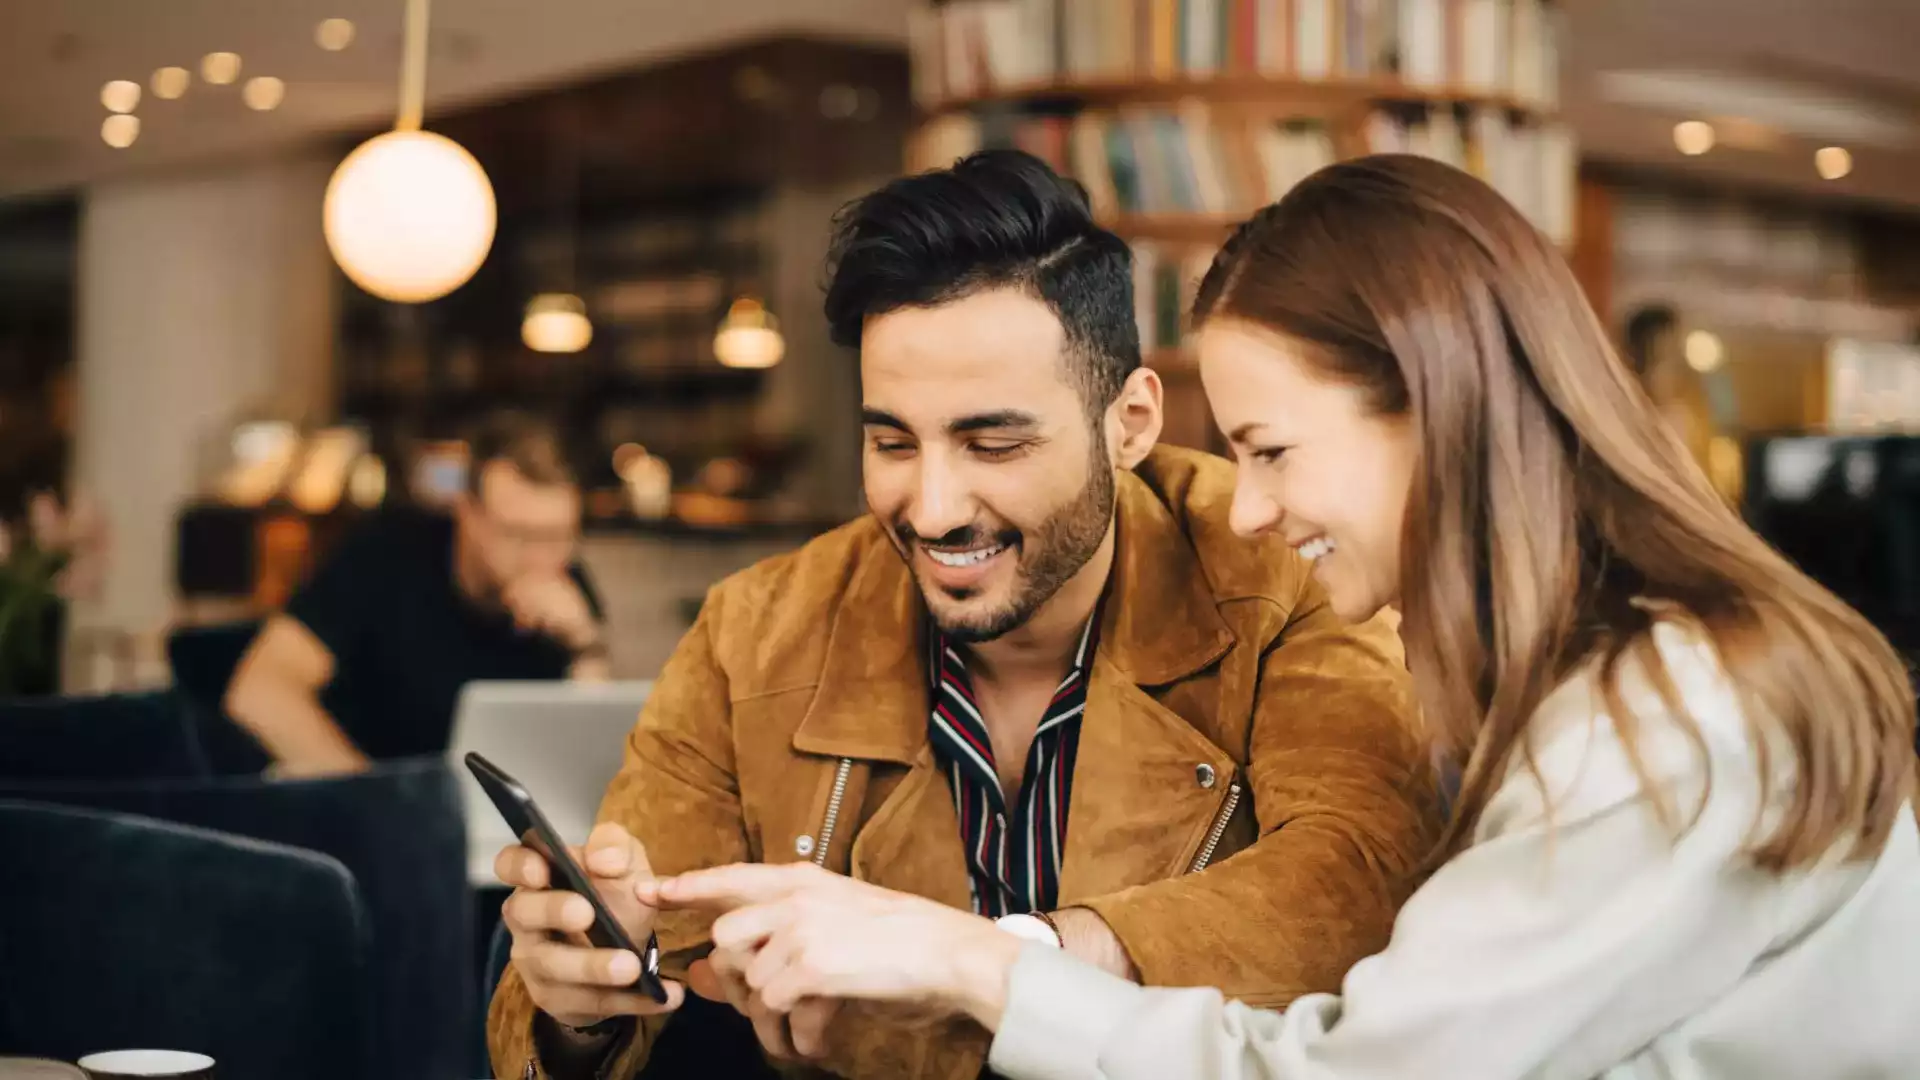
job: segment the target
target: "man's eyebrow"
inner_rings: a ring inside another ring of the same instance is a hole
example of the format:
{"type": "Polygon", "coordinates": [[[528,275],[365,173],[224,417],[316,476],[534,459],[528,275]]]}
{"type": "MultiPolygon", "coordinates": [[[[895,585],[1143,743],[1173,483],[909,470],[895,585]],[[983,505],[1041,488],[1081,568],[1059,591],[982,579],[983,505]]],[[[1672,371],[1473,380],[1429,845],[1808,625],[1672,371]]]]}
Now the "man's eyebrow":
{"type": "Polygon", "coordinates": [[[910,428],[904,421],[883,410],[863,406],[862,413],[863,426],[876,426],[889,428],[903,432],[909,432],[910,428]]]}
{"type": "Polygon", "coordinates": [[[948,433],[961,434],[989,430],[1013,429],[1018,430],[1034,430],[1042,426],[1039,418],[1033,414],[1018,409],[1002,409],[958,418],[947,425],[948,433]]]}

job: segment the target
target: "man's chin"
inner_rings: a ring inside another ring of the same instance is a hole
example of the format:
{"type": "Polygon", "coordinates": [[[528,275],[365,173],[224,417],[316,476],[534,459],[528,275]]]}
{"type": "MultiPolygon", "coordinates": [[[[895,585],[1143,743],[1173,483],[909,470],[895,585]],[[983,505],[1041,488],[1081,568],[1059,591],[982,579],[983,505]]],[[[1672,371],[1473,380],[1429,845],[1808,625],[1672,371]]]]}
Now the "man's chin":
{"type": "Polygon", "coordinates": [[[990,603],[982,596],[956,598],[937,588],[931,590],[923,589],[923,597],[934,625],[948,640],[963,644],[978,644],[996,639],[1018,627],[1025,619],[1007,603],[990,603]]]}

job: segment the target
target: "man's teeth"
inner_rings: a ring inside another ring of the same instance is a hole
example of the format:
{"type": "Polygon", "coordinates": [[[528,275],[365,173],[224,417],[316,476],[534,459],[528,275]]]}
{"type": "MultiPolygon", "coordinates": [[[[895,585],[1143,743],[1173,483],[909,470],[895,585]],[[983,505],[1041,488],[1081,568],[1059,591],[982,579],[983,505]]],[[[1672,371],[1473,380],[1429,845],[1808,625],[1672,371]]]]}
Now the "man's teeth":
{"type": "Polygon", "coordinates": [[[1004,544],[965,552],[945,552],[932,549],[923,549],[935,561],[947,567],[964,567],[980,563],[1004,550],[1004,544]]]}
{"type": "Polygon", "coordinates": [[[1321,537],[1302,544],[1297,550],[1302,557],[1310,561],[1316,562],[1335,550],[1335,545],[1329,538],[1321,537]]]}

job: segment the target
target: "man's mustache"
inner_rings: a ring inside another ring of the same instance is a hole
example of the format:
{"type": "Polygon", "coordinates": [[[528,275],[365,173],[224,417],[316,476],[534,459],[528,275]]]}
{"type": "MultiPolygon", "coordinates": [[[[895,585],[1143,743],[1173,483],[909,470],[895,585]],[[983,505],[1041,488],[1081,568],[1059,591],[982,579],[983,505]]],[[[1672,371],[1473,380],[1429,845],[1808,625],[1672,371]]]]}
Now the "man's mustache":
{"type": "Polygon", "coordinates": [[[1020,541],[1021,533],[1016,529],[992,530],[976,525],[961,526],[937,537],[922,537],[907,522],[895,522],[894,530],[902,545],[910,549],[916,545],[958,549],[981,546],[982,538],[990,538],[998,544],[1010,546],[1020,541]]]}

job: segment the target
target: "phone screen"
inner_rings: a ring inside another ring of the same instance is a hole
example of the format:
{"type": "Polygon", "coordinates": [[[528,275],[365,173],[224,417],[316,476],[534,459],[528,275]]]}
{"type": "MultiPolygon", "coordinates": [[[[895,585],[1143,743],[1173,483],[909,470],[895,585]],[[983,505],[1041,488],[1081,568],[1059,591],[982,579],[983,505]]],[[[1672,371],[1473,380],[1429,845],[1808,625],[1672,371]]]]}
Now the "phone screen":
{"type": "Polygon", "coordinates": [[[596,920],[587,933],[588,940],[597,948],[631,950],[641,961],[640,989],[656,1002],[665,1003],[668,995],[658,973],[659,953],[657,937],[650,935],[644,949],[636,946],[604,904],[584,869],[571,857],[564,842],[520,784],[476,752],[464,756],[468,768],[521,842],[544,857],[554,874],[553,886],[582,894],[593,906],[596,920]]]}

